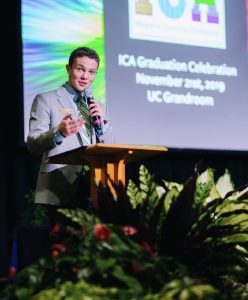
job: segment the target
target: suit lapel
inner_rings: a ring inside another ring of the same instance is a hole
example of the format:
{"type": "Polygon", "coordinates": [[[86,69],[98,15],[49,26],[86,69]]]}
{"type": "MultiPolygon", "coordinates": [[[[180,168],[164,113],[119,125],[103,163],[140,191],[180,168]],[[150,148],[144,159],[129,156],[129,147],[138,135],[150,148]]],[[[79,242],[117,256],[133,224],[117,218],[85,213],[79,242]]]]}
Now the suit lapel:
{"type": "Polygon", "coordinates": [[[73,100],[70,97],[66,90],[62,85],[57,91],[57,100],[58,100],[60,104],[63,109],[72,109],[76,117],[77,115],[78,117],[78,112],[76,108],[76,105],[73,104],[73,100]]]}

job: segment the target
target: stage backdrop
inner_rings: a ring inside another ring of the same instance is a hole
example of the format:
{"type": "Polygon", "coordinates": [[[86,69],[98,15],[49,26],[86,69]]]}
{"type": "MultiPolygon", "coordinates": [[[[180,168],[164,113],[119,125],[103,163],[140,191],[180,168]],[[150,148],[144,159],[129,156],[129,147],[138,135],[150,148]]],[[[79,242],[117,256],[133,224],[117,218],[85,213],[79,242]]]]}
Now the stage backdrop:
{"type": "Polygon", "coordinates": [[[70,51],[79,46],[89,46],[98,51],[101,57],[101,63],[97,78],[92,88],[96,99],[108,104],[112,122],[118,143],[154,145],[164,145],[170,148],[226,150],[248,150],[247,130],[248,126],[248,62],[247,39],[247,1],[241,0],[96,0],[70,0],[66,1],[56,0],[22,0],[23,75],[24,89],[24,141],[28,132],[28,121],[31,104],[35,94],[56,88],[67,80],[65,67],[70,51]]]}

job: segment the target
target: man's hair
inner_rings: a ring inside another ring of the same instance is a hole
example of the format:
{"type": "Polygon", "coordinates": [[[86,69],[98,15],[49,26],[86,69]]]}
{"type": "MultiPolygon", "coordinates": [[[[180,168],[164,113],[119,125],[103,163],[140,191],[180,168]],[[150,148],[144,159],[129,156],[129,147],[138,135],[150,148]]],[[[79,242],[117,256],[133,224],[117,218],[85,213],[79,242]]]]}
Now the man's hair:
{"type": "Polygon", "coordinates": [[[86,47],[80,47],[76,49],[70,54],[69,60],[69,64],[71,68],[74,62],[77,57],[85,57],[85,56],[91,59],[97,60],[96,61],[99,67],[100,61],[100,60],[99,56],[96,51],[90,48],[86,47]]]}

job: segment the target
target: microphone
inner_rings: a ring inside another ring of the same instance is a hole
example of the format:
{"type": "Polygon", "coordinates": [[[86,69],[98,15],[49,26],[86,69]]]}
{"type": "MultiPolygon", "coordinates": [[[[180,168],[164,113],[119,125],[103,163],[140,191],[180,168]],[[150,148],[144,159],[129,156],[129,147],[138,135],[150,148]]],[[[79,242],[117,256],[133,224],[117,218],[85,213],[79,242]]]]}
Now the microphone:
{"type": "MultiPolygon", "coordinates": [[[[103,133],[102,125],[101,121],[100,116],[93,116],[92,118],[95,131],[97,135],[102,135],[103,133]]],[[[88,106],[91,104],[91,100],[94,100],[94,98],[90,89],[85,89],[84,92],[84,94],[86,98],[88,106]]]]}

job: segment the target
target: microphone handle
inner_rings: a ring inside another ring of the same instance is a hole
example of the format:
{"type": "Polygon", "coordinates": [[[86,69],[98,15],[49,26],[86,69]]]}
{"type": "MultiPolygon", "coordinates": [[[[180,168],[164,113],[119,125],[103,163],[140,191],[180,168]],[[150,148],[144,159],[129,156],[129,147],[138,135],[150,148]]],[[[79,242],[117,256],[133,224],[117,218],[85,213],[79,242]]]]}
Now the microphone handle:
{"type": "MultiPolygon", "coordinates": [[[[103,133],[102,129],[102,125],[101,121],[100,116],[94,116],[93,118],[92,116],[94,128],[97,134],[98,135],[102,135],[103,133]]],[[[91,100],[94,100],[93,96],[89,97],[87,97],[88,107],[91,103],[91,100]]]]}

